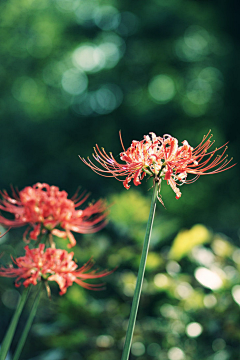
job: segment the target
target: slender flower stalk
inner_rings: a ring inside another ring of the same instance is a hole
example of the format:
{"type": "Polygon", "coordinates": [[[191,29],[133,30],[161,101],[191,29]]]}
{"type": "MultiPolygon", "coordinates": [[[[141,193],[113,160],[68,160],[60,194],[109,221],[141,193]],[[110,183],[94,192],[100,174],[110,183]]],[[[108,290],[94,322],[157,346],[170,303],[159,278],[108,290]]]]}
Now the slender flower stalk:
{"type": "Polygon", "coordinates": [[[156,204],[158,189],[158,184],[155,184],[153,193],[148,222],[147,224],[144,243],[139,267],[136,285],[133,298],[131,310],[129,320],[127,332],[121,360],[128,360],[129,355],[131,346],[134,329],[136,320],[137,314],[141,293],[142,285],[143,283],[146,264],[151,235],[154,218],[155,212],[156,204]]]}
{"type": "Polygon", "coordinates": [[[29,315],[28,319],[26,323],[23,331],[19,340],[12,360],[18,360],[21,353],[31,327],[33,321],[36,314],[39,302],[41,295],[42,286],[39,286],[39,288],[37,292],[30,312],[29,315]]]}
{"type": "Polygon", "coordinates": [[[20,227],[28,224],[28,227],[24,234],[24,238],[27,243],[30,240],[39,240],[45,234],[47,235],[51,246],[55,246],[52,239],[52,235],[67,239],[71,242],[68,246],[70,248],[76,245],[76,241],[72,232],[83,233],[93,233],[98,231],[106,225],[106,218],[108,214],[106,202],[100,199],[96,203],[92,203],[83,209],[79,209],[85,202],[88,198],[90,194],[82,193],[79,197],[77,192],[72,199],[68,199],[68,194],[64,191],[60,191],[58,187],[49,185],[45,183],[37,183],[32,187],[28,186],[19,192],[13,189],[13,194],[11,198],[6,191],[1,192],[2,198],[0,201],[0,210],[13,214],[15,218],[12,220],[0,215],[0,224],[11,227],[20,227]]]}
{"type": "Polygon", "coordinates": [[[12,318],[11,322],[5,336],[1,345],[0,354],[0,360],[5,360],[10,346],[18,323],[19,318],[21,314],[26,301],[30,291],[30,287],[28,287],[28,288],[24,290],[21,297],[14,314],[12,318]]]}

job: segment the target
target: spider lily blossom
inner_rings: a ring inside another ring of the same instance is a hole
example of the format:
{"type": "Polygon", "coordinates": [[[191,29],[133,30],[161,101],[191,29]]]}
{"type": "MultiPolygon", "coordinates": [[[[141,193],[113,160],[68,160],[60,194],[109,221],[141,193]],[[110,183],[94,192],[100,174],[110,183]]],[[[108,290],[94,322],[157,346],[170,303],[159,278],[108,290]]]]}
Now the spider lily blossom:
{"type": "Polygon", "coordinates": [[[60,295],[66,293],[68,287],[72,285],[74,282],[83,287],[90,290],[102,290],[104,284],[90,284],[85,281],[92,279],[101,278],[114,272],[105,270],[98,272],[95,270],[91,270],[94,264],[93,260],[91,259],[85,264],[81,268],[77,269],[77,265],[73,259],[74,254],[73,252],[69,253],[65,250],[52,248],[47,248],[44,252],[45,244],[40,244],[38,248],[30,249],[27,245],[25,248],[25,256],[19,257],[12,261],[18,267],[14,268],[12,264],[8,268],[0,267],[0,276],[9,277],[16,277],[15,286],[18,287],[21,285],[20,281],[24,279],[23,284],[26,288],[31,284],[35,285],[42,280],[47,282],[54,281],[58,283],[60,290],[60,295]]]}
{"type": "Polygon", "coordinates": [[[2,198],[0,201],[0,209],[10,213],[14,215],[15,219],[8,219],[0,214],[0,224],[11,227],[20,227],[26,225],[30,225],[24,233],[25,241],[29,232],[29,239],[37,240],[38,236],[44,234],[49,234],[51,240],[53,235],[63,238],[68,238],[70,242],[69,247],[73,247],[76,243],[75,238],[71,231],[79,233],[94,233],[101,229],[106,225],[107,209],[107,205],[103,200],[99,200],[95,203],[89,205],[83,209],[76,209],[84,204],[89,195],[84,193],[79,196],[75,195],[72,199],[68,199],[68,194],[64,191],[60,191],[58,187],[49,185],[45,183],[38,183],[30,187],[30,185],[19,192],[13,191],[12,197],[5,191],[1,192],[2,198]]]}
{"type": "Polygon", "coordinates": [[[142,141],[133,141],[129,148],[125,150],[120,133],[120,139],[123,150],[120,154],[120,159],[125,163],[119,164],[110,152],[108,155],[102,147],[101,150],[97,144],[94,150],[93,158],[102,166],[100,167],[96,166],[89,158],[86,160],[80,157],[80,159],[94,171],[102,176],[113,177],[120,181],[123,181],[123,185],[127,189],[131,188],[129,184],[132,179],[135,186],[140,185],[143,178],[147,175],[154,178],[154,183],[159,183],[158,200],[163,203],[160,196],[160,186],[161,180],[166,180],[175,193],[177,200],[182,196],[178,186],[191,183],[198,179],[199,175],[215,174],[227,170],[235,165],[229,165],[232,159],[228,160],[226,153],[226,144],[214,150],[209,150],[215,142],[210,140],[212,136],[209,131],[203,138],[199,145],[195,148],[191,147],[185,139],[179,147],[178,140],[170,135],[166,134],[161,137],[152,132],[148,135],[144,137],[142,141]],[[193,179],[187,180],[188,173],[196,176],[193,179]],[[217,151],[224,148],[221,154],[218,156],[217,151]]]}

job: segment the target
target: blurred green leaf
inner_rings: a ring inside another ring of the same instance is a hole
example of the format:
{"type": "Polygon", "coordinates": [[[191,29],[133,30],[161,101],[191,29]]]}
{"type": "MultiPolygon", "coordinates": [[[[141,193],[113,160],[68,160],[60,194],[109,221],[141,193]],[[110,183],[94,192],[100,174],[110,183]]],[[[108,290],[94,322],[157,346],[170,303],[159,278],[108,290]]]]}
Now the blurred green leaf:
{"type": "Polygon", "coordinates": [[[200,224],[198,224],[193,226],[190,230],[184,230],[180,231],[174,240],[169,254],[170,258],[177,260],[179,260],[184,256],[188,254],[195,246],[203,244],[210,241],[211,237],[211,234],[208,229],[204,226],[200,224]]]}

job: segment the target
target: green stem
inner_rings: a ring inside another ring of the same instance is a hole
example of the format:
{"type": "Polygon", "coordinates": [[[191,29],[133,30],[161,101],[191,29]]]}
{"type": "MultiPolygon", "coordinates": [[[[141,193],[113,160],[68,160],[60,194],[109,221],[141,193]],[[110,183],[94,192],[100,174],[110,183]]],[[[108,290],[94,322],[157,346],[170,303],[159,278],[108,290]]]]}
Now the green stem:
{"type": "Polygon", "coordinates": [[[5,360],[15,332],[17,324],[25,303],[29,294],[30,290],[30,285],[28,288],[24,290],[21,297],[12,319],[8,329],[1,346],[0,353],[0,360],[5,360]]]}
{"type": "Polygon", "coordinates": [[[138,273],[136,285],[133,298],[131,311],[130,314],[127,332],[121,360],[128,360],[131,346],[134,329],[137,315],[141,292],[143,282],[146,263],[148,252],[151,234],[154,217],[156,205],[158,189],[159,185],[160,184],[156,183],[154,188],[150,210],[149,217],[146,229],[145,238],[143,246],[142,254],[138,273]]]}
{"type": "Polygon", "coordinates": [[[39,288],[35,297],[33,305],[27,321],[25,325],[25,327],[19,340],[12,360],[18,360],[24,345],[26,340],[33,321],[37,310],[40,298],[42,287],[43,286],[39,286],[39,288]]]}

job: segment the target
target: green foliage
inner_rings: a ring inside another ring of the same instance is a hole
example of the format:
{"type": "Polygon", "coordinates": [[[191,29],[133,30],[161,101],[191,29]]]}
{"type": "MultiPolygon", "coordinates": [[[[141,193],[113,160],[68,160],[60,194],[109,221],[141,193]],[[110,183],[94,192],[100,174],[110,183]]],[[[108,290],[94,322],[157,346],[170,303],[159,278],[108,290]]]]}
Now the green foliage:
{"type": "MultiPolygon", "coordinates": [[[[0,68],[1,94],[0,104],[1,126],[1,148],[0,152],[1,190],[12,184],[20,189],[40,181],[55,185],[73,195],[79,185],[92,192],[93,198],[106,197],[112,205],[109,225],[101,233],[77,236],[76,256],[82,264],[92,255],[100,269],[119,267],[106,280],[106,290],[102,292],[90,292],[73,285],[63,297],[59,297],[57,286],[53,291],[53,300],[42,299],[36,321],[23,353],[23,359],[118,360],[121,354],[149,208],[152,181],[145,182],[136,190],[133,185],[128,192],[114,179],[100,177],[80,162],[77,155],[90,156],[96,142],[117,158],[122,149],[117,133],[121,129],[124,146],[128,147],[133,139],[138,140],[151,130],[160,135],[169,133],[181,141],[186,139],[194,148],[211,127],[218,147],[230,140],[229,153],[239,164],[239,103],[239,18],[234,3],[196,0],[152,0],[148,1],[92,0],[85,1],[71,0],[12,0],[0,2],[1,63],[0,68]]],[[[239,287],[240,253],[238,232],[239,224],[239,165],[225,173],[200,178],[196,183],[182,186],[182,198],[177,201],[169,186],[163,184],[161,191],[166,210],[158,203],[146,273],[131,356],[131,360],[184,359],[230,360],[239,358],[239,287]],[[217,279],[218,288],[212,289],[200,283],[201,273],[217,279]],[[200,329],[202,333],[195,337],[190,335],[200,329]]],[[[10,279],[0,279],[1,324],[0,335],[2,339],[21,289],[14,290],[10,279]]],[[[8,264],[9,256],[22,253],[22,230],[13,230],[1,239],[1,263],[8,264]]],[[[63,248],[67,241],[59,239],[63,248]]]]}
{"type": "Polygon", "coordinates": [[[111,208],[110,219],[118,224],[118,225],[127,227],[128,228],[138,225],[146,224],[149,215],[150,199],[146,199],[141,193],[132,189],[128,191],[123,191],[119,194],[112,195],[109,201],[113,203],[111,208]]]}
{"type": "Polygon", "coordinates": [[[195,246],[203,244],[209,241],[210,241],[211,235],[209,231],[203,225],[197,224],[199,225],[195,225],[189,230],[184,230],[179,233],[174,240],[171,249],[170,254],[170,258],[177,260],[179,260],[184,256],[188,254],[195,246]]]}

